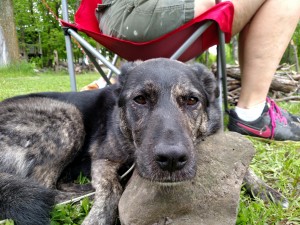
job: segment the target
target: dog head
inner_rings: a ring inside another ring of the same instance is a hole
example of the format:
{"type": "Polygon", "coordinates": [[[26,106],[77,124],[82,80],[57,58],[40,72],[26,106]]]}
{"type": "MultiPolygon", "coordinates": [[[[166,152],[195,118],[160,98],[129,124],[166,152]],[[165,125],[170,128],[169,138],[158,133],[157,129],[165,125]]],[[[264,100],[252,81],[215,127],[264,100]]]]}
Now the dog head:
{"type": "Polygon", "coordinates": [[[218,92],[214,75],[210,72],[202,65],[198,64],[190,66],[178,61],[161,58],[142,62],[138,62],[128,63],[122,67],[121,74],[119,80],[120,85],[118,105],[119,109],[119,124],[121,132],[132,145],[135,150],[136,164],[137,169],[141,177],[157,182],[167,183],[188,180],[194,177],[196,172],[196,164],[195,145],[204,137],[216,132],[220,127],[220,111],[215,101],[218,92]]]}

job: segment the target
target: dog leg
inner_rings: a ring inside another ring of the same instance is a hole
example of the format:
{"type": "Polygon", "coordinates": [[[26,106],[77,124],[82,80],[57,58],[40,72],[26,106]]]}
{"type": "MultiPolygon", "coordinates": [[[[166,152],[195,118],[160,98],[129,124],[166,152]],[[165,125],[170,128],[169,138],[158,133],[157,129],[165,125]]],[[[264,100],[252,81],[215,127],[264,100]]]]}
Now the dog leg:
{"type": "Polygon", "coordinates": [[[85,135],[83,120],[80,112],[75,106],[59,101],[47,98],[29,97],[11,99],[0,103],[0,171],[2,171],[17,175],[23,178],[29,178],[41,185],[45,187],[54,188],[59,177],[62,171],[77,155],[83,143],[85,135]]]}
{"type": "Polygon", "coordinates": [[[266,202],[270,201],[270,200],[274,202],[274,203],[281,204],[283,208],[288,208],[288,200],[279,192],[269,186],[263,181],[250,169],[249,168],[246,174],[245,173],[244,181],[246,190],[254,196],[259,198],[266,202]]]}
{"type": "Polygon", "coordinates": [[[92,162],[92,183],[96,191],[95,200],[92,208],[82,225],[114,225],[117,217],[117,211],[118,203],[122,193],[122,188],[119,181],[117,171],[120,167],[120,163],[116,163],[106,160],[96,160],[92,162]]]}
{"type": "Polygon", "coordinates": [[[51,165],[43,164],[43,165],[35,167],[32,174],[31,175],[37,182],[41,184],[45,187],[51,188],[55,188],[56,187],[56,183],[59,176],[60,175],[63,168],[59,164],[55,167],[51,165]]]}

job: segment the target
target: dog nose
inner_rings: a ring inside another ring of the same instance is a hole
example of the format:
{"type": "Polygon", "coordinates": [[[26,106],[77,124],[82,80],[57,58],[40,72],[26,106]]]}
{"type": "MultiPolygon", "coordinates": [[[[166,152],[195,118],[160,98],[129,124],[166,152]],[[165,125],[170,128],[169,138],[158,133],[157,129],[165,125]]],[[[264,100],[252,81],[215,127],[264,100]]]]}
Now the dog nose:
{"type": "Polygon", "coordinates": [[[186,164],[188,160],[188,156],[186,152],[180,147],[174,146],[168,147],[170,146],[163,146],[166,148],[162,148],[162,145],[156,152],[156,162],[162,170],[172,172],[182,169],[186,164]]]}

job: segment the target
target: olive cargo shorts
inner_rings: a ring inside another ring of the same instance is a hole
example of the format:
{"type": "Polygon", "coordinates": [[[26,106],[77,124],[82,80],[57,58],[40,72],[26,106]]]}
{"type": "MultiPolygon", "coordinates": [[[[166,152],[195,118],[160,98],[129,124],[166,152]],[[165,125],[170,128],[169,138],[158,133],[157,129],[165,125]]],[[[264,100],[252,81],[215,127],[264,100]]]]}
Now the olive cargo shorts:
{"type": "Polygon", "coordinates": [[[143,42],[155,39],[177,28],[190,20],[194,18],[194,0],[103,0],[101,5],[99,4],[96,11],[96,15],[98,19],[100,29],[104,34],[136,42],[143,42]]]}

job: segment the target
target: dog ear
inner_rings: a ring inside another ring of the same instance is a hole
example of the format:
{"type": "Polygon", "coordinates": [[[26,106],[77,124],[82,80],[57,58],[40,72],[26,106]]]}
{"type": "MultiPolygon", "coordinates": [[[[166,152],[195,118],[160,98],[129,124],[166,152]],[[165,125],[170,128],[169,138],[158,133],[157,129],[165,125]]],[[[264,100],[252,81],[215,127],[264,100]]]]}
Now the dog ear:
{"type": "Polygon", "coordinates": [[[209,100],[209,102],[213,102],[220,95],[218,86],[217,81],[214,74],[205,66],[203,64],[197,63],[193,65],[192,64],[192,69],[195,71],[203,85],[207,94],[207,96],[209,100]]]}
{"type": "Polygon", "coordinates": [[[142,63],[142,61],[135,61],[133,62],[128,62],[122,65],[121,68],[121,73],[118,77],[118,82],[121,87],[123,87],[127,80],[128,76],[128,75],[130,72],[131,71],[138,65],[142,63]]]}

